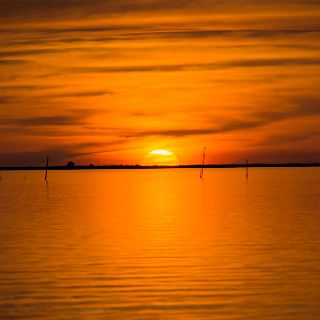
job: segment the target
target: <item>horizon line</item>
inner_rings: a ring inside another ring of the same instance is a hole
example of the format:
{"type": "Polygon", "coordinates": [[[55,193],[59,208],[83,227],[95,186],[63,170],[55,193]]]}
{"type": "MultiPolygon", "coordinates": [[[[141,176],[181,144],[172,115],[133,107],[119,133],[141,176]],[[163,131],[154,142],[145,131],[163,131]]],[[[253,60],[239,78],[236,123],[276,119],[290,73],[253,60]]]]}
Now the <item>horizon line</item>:
{"type": "Polygon", "coordinates": [[[101,165],[96,165],[92,164],[86,165],[64,165],[40,166],[0,166],[0,171],[11,170],[63,170],[100,169],[157,169],[174,168],[178,169],[189,168],[191,169],[194,168],[245,168],[282,167],[315,167],[320,166],[320,162],[301,162],[279,163],[269,163],[258,162],[250,164],[240,163],[214,164],[193,164],[171,165],[157,165],[123,164],[101,165]]]}

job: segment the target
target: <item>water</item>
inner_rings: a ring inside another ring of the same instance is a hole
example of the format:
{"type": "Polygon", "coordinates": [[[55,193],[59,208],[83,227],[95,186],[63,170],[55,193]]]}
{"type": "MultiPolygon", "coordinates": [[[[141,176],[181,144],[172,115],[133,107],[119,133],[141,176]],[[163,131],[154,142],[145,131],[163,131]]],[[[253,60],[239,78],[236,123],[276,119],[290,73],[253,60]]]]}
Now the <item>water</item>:
{"type": "Polygon", "coordinates": [[[78,319],[120,319],[215,319],[282,319],[320,319],[320,168],[250,169],[248,183],[243,169],[206,169],[203,180],[199,180],[199,170],[187,169],[145,170],[67,171],[48,172],[49,184],[45,185],[43,172],[1,172],[0,195],[0,319],[78,319]]]}

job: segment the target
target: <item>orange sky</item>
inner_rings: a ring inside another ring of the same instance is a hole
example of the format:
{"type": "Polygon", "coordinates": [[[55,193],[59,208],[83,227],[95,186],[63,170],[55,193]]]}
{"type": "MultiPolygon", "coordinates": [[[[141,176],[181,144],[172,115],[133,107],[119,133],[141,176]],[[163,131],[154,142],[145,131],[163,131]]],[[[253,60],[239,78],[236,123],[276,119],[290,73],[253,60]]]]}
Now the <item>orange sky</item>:
{"type": "Polygon", "coordinates": [[[46,154],[50,155],[53,164],[64,164],[69,160],[83,164],[140,164],[153,162],[148,153],[156,148],[173,151],[177,163],[185,164],[200,163],[203,147],[207,146],[207,162],[215,163],[244,162],[247,157],[252,162],[271,162],[320,161],[320,2],[291,0],[278,1],[228,0],[221,1],[159,0],[118,1],[56,0],[0,0],[0,137],[0,165],[37,165],[45,163],[46,154]]]}

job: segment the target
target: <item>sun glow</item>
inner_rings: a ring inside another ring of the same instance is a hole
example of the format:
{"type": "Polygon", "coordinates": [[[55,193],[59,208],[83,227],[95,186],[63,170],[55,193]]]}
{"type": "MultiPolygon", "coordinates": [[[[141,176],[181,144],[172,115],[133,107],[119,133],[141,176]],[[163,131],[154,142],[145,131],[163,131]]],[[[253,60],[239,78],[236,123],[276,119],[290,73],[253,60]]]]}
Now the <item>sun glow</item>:
{"type": "Polygon", "coordinates": [[[173,153],[167,150],[159,149],[160,150],[156,150],[149,152],[149,154],[154,155],[169,156],[173,155],[173,153]]]}
{"type": "Polygon", "coordinates": [[[144,159],[143,164],[148,165],[176,165],[178,164],[178,160],[174,153],[168,150],[162,149],[158,149],[156,150],[150,151],[149,153],[145,155],[144,159]]]}

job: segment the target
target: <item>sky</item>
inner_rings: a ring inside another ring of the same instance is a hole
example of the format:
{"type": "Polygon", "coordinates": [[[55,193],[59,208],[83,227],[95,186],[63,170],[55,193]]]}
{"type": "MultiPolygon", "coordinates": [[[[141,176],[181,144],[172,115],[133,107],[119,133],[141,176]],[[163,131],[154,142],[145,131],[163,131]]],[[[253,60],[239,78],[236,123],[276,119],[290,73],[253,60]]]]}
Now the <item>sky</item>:
{"type": "Polygon", "coordinates": [[[247,158],[251,162],[320,162],[320,0],[270,0],[266,1],[246,0],[174,0],[0,0],[0,166],[26,165],[44,165],[48,153],[52,164],[64,164],[70,161],[80,164],[162,164],[160,156],[151,157],[150,152],[158,149],[171,151],[174,155],[166,159],[173,164],[193,164],[202,162],[202,150],[207,147],[207,163],[243,163],[247,158]]]}

